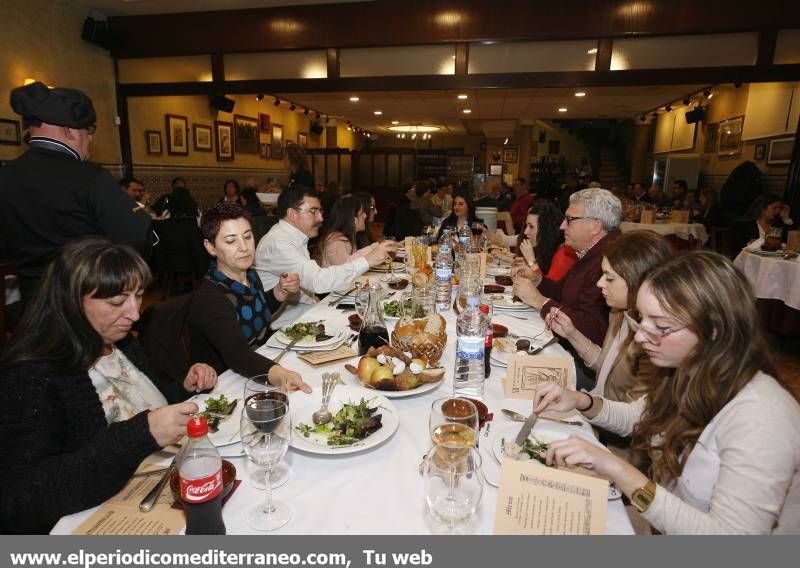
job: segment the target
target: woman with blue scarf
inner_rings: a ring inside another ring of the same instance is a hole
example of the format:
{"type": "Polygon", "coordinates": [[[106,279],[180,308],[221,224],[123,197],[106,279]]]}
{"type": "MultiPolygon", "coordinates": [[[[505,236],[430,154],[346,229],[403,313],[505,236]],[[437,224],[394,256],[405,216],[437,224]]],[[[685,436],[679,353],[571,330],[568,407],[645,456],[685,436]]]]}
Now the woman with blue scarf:
{"type": "Polygon", "coordinates": [[[202,217],[202,229],[205,248],[212,257],[209,271],[192,298],[187,320],[190,340],[191,360],[208,363],[220,374],[229,367],[242,376],[249,377],[266,373],[271,381],[285,380],[290,390],[301,390],[310,394],[311,388],[303,382],[300,375],[281,366],[254,351],[268,340],[271,317],[289,295],[299,292],[299,274],[284,274],[273,289],[265,292],[257,273],[251,268],[255,255],[255,244],[250,215],[242,206],[234,203],[219,203],[202,217]]]}

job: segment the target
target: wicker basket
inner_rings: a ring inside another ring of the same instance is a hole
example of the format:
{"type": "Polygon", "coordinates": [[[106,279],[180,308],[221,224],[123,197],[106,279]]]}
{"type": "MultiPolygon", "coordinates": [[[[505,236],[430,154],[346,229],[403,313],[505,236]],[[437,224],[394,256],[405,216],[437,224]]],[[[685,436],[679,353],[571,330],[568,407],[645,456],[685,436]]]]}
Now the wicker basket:
{"type": "Polygon", "coordinates": [[[393,346],[405,352],[411,352],[413,358],[424,358],[429,362],[429,366],[433,367],[437,366],[445,347],[447,338],[447,333],[442,333],[438,334],[434,342],[419,343],[415,344],[400,340],[394,329],[391,336],[391,342],[393,346]]]}

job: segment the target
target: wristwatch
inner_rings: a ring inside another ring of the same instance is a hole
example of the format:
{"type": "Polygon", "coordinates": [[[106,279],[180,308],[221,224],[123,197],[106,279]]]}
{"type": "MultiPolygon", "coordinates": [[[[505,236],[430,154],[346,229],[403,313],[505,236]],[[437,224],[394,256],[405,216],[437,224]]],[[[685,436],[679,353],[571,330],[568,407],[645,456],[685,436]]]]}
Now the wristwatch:
{"type": "Polygon", "coordinates": [[[656,488],[656,484],[649,479],[644,486],[637,489],[631,494],[631,503],[639,513],[643,513],[647,511],[655,498],[656,488]]]}

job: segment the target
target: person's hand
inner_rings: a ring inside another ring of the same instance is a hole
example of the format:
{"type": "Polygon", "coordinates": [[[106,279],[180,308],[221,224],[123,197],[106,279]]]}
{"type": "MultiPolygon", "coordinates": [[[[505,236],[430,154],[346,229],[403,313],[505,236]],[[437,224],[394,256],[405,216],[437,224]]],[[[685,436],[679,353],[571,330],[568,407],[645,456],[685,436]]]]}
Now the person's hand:
{"type": "Polygon", "coordinates": [[[164,406],[151,410],[148,414],[149,431],[158,445],[164,447],[178,442],[187,433],[187,424],[190,419],[192,414],[197,413],[199,409],[196,403],[186,402],[164,406]]]}
{"type": "Polygon", "coordinates": [[[514,279],[534,279],[535,272],[526,262],[524,258],[520,257],[516,257],[513,262],[511,269],[511,277],[514,279]]]}
{"type": "Polygon", "coordinates": [[[531,243],[530,239],[524,239],[520,245],[520,251],[526,261],[530,266],[535,260],[535,256],[532,243],[531,243]]]}
{"type": "Polygon", "coordinates": [[[538,414],[547,410],[552,410],[560,412],[568,412],[574,410],[579,406],[586,407],[587,397],[586,393],[570,390],[553,383],[548,383],[542,385],[537,388],[534,394],[533,405],[533,412],[538,414]]]}
{"type": "Polygon", "coordinates": [[[217,383],[217,374],[215,370],[207,364],[201,363],[195,363],[189,370],[183,384],[185,391],[198,392],[213,388],[217,383]]]}
{"type": "Polygon", "coordinates": [[[569,316],[559,309],[551,309],[545,318],[545,325],[555,333],[560,336],[569,339],[571,339],[576,331],[574,324],[569,316]]]}
{"type": "Polygon", "coordinates": [[[779,214],[782,220],[787,221],[785,220],[790,219],[790,206],[787,204],[783,204],[779,210],[779,214]]]}
{"type": "Polygon", "coordinates": [[[517,297],[523,302],[538,310],[542,305],[546,299],[538,290],[533,281],[527,278],[522,278],[518,277],[514,278],[513,295],[517,297]]]}
{"type": "Polygon", "coordinates": [[[299,390],[309,395],[312,391],[311,387],[303,381],[301,376],[295,372],[276,364],[271,367],[268,373],[268,377],[271,383],[276,384],[279,382],[285,382],[288,391],[293,392],[299,390]]]}
{"type": "Polygon", "coordinates": [[[580,466],[594,471],[602,477],[615,481],[620,470],[624,469],[623,460],[606,450],[579,436],[572,435],[568,438],[552,442],[549,447],[546,456],[547,465],[575,467],[580,466]]]}
{"type": "Polygon", "coordinates": [[[398,243],[392,240],[383,240],[376,247],[365,256],[370,266],[373,267],[382,263],[386,260],[390,252],[396,252],[398,248],[398,243]]]}
{"type": "Polygon", "coordinates": [[[284,272],[281,275],[277,284],[273,289],[273,293],[277,301],[284,302],[289,295],[298,293],[300,289],[300,278],[298,273],[288,273],[284,272]]]}

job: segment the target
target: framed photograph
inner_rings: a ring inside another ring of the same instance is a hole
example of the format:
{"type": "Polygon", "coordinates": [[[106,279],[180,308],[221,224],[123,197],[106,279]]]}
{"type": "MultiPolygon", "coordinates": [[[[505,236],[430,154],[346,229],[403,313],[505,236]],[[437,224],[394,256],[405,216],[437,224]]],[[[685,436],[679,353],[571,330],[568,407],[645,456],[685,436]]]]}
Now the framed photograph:
{"type": "Polygon", "coordinates": [[[763,161],[766,156],[767,143],[762,143],[760,144],[756,144],[754,148],[754,160],[759,161],[763,161]]]}
{"type": "Polygon", "coordinates": [[[234,115],[235,149],[237,153],[259,154],[259,146],[260,140],[258,119],[239,115],[234,115]]]}
{"type": "Polygon", "coordinates": [[[490,164],[489,167],[489,175],[494,176],[499,176],[503,174],[503,168],[501,164],[490,164]]]}
{"type": "Polygon", "coordinates": [[[297,144],[303,148],[307,147],[308,139],[308,134],[304,132],[298,132],[297,137],[297,144]]]}
{"type": "Polygon", "coordinates": [[[19,120],[0,119],[0,144],[13,145],[21,145],[21,133],[19,120]]]}
{"type": "Polygon", "coordinates": [[[769,142],[769,150],[766,161],[767,165],[788,165],[791,161],[795,140],[794,136],[785,138],[774,139],[769,142]]]}
{"type": "Polygon", "coordinates": [[[188,155],[189,151],[188,138],[188,118],[180,115],[167,114],[165,116],[167,137],[167,149],[169,155],[188,155]]]}
{"type": "Polygon", "coordinates": [[[270,145],[267,143],[260,143],[260,150],[259,154],[262,159],[269,159],[270,155],[270,145]]]}
{"type": "Polygon", "coordinates": [[[504,148],[503,150],[502,159],[503,163],[516,163],[518,160],[518,148],[504,148]]]}
{"type": "Polygon", "coordinates": [[[259,113],[258,116],[259,130],[261,133],[270,134],[270,116],[266,114],[259,113]]]}
{"type": "Polygon", "coordinates": [[[706,124],[705,128],[704,147],[704,153],[708,154],[717,152],[717,147],[719,128],[719,123],[713,123],[709,124],[706,124]]]}
{"type": "Polygon", "coordinates": [[[271,126],[271,132],[270,153],[271,159],[283,159],[284,134],[282,125],[273,123],[271,126]]]}
{"type": "Polygon", "coordinates": [[[153,130],[145,130],[147,150],[148,155],[160,155],[163,153],[162,144],[161,132],[153,130]]]}
{"type": "Polygon", "coordinates": [[[719,142],[718,155],[723,156],[731,156],[741,154],[741,140],[743,121],[743,116],[739,116],[734,118],[719,122],[719,142]]]}
{"type": "Polygon", "coordinates": [[[210,152],[212,149],[212,129],[209,125],[197,124],[196,123],[192,125],[193,132],[194,148],[195,151],[206,151],[210,152]]]}
{"type": "Polygon", "coordinates": [[[235,156],[234,152],[233,131],[233,123],[222,121],[215,121],[216,155],[217,161],[233,161],[235,156]]]}

